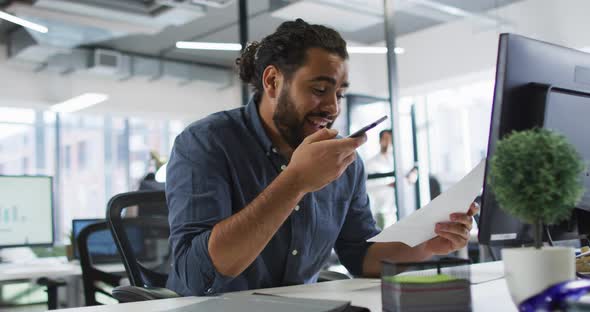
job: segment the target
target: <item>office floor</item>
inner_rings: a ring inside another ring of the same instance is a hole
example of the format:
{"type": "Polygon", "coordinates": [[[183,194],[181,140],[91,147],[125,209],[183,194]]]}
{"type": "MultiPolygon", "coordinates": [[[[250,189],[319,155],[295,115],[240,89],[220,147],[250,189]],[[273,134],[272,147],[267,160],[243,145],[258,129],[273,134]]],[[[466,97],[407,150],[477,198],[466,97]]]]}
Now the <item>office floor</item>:
{"type": "Polygon", "coordinates": [[[47,295],[43,287],[29,283],[23,283],[17,283],[0,285],[0,310],[10,312],[47,311],[47,306],[45,303],[47,299],[47,295]]]}

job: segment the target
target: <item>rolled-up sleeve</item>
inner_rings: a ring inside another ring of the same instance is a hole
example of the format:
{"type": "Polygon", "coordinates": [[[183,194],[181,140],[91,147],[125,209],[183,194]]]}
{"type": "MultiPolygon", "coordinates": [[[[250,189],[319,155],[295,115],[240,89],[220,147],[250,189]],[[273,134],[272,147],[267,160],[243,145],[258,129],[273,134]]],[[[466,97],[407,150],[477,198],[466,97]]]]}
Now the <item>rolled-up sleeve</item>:
{"type": "Polygon", "coordinates": [[[222,150],[211,137],[210,129],[197,129],[189,127],[176,138],[167,168],[166,193],[169,210],[170,234],[170,242],[173,254],[173,266],[169,275],[167,287],[182,295],[208,295],[220,292],[232,279],[221,274],[216,270],[211,260],[208,250],[208,242],[213,226],[232,214],[232,210],[228,170],[222,150]]]}
{"type": "Polygon", "coordinates": [[[370,208],[369,198],[366,192],[366,176],[363,163],[357,156],[355,175],[353,181],[357,181],[354,187],[354,193],[343,225],[335,245],[335,250],[342,264],[347,268],[349,272],[355,276],[361,276],[363,272],[363,262],[368,248],[373,244],[366,241],[380,232],[372,215],[370,208]]]}

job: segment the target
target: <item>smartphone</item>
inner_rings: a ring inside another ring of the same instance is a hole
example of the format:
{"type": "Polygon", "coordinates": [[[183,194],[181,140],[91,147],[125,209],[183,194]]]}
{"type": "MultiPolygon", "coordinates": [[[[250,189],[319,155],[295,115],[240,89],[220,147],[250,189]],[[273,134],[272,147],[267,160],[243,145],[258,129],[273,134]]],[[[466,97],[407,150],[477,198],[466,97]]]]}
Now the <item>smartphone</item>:
{"type": "Polygon", "coordinates": [[[383,116],[374,122],[368,125],[353,133],[348,136],[349,138],[353,138],[361,136],[367,131],[373,128],[379,124],[387,119],[387,116],[383,116]]]}

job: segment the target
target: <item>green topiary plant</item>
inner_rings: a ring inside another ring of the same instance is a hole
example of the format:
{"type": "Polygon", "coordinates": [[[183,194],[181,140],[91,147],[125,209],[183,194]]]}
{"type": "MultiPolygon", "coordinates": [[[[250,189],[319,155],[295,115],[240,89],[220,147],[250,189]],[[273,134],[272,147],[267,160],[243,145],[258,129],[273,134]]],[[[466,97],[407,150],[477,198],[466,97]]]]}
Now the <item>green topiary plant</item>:
{"type": "Polygon", "coordinates": [[[542,230],[543,224],[553,224],[569,217],[572,209],[578,202],[585,191],[581,184],[581,175],[585,167],[575,149],[564,136],[545,129],[534,129],[520,132],[515,132],[500,141],[491,160],[491,167],[488,182],[495,194],[497,201],[504,210],[527,223],[533,224],[534,230],[535,247],[539,249],[542,245],[542,230]]]}

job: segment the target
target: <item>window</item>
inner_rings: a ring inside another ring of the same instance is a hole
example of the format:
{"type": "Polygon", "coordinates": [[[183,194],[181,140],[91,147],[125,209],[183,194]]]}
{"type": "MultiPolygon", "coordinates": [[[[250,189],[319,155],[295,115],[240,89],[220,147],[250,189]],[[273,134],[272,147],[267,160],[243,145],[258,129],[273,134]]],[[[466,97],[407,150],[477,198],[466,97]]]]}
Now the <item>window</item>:
{"type": "Polygon", "coordinates": [[[88,147],[87,142],[83,141],[82,141],[78,143],[78,148],[77,146],[78,152],[78,163],[79,169],[84,169],[87,167],[88,161],[88,150],[87,152],[88,147]]]}
{"type": "Polygon", "coordinates": [[[22,172],[25,174],[29,174],[29,159],[27,157],[23,157],[22,162],[22,172]]]}
{"type": "Polygon", "coordinates": [[[129,142],[128,142],[126,133],[123,132],[116,135],[117,157],[117,162],[122,163],[126,163],[129,159],[129,153],[128,146],[129,142]]]}
{"type": "MultiPolygon", "coordinates": [[[[166,160],[170,152],[171,147],[170,132],[170,122],[158,120],[147,120],[132,118],[130,121],[130,139],[129,143],[130,161],[130,171],[132,187],[137,188],[141,180],[149,173],[155,173],[159,167],[159,162],[166,160]]],[[[178,122],[174,122],[174,130],[177,131],[181,127],[178,122]]]]}
{"type": "Polygon", "coordinates": [[[31,161],[36,158],[34,142],[24,138],[34,137],[35,131],[34,121],[35,119],[35,111],[28,109],[4,108],[0,108],[0,146],[2,146],[2,153],[0,153],[0,161],[3,165],[2,173],[9,175],[32,174],[38,174],[30,169],[33,164],[31,161]]]}
{"type": "Polygon", "coordinates": [[[31,109],[0,108],[0,174],[8,175],[37,174],[55,176],[58,169],[60,178],[55,190],[58,194],[59,201],[56,205],[56,238],[60,243],[64,238],[63,233],[68,233],[72,218],[104,218],[107,201],[116,194],[136,189],[139,181],[155,164],[150,157],[150,152],[155,151],[163,158],[168,158],[172,140],[183,128],[183,123],[177,121],[132,119],[132,121],[119,117],[73,114],[60,114],[58,119],[55,113],[30,110],[31,109]],[[60,145],[56,139],[59,134],[60,145]]]}
{"type": "Polygon", "coordinates": [[[430,173],[440,181],[443,191],[459,180],[485,157],[487,150],[488,135],[493,93],[493,80],[472,83],[455,88],[436,91],[420,98],[424,103],[426,113],[419,122],[419,129],[425,130],[428,144],[419,150],[419,153],[427,154],[428,158],[430,173]]]}
{"type": "Polygon", "coordinates": [[[70,170],[71,168],[71,146],[68,145],[64,147],[63,152],[63,168],[67,170],[70,170]]]}

